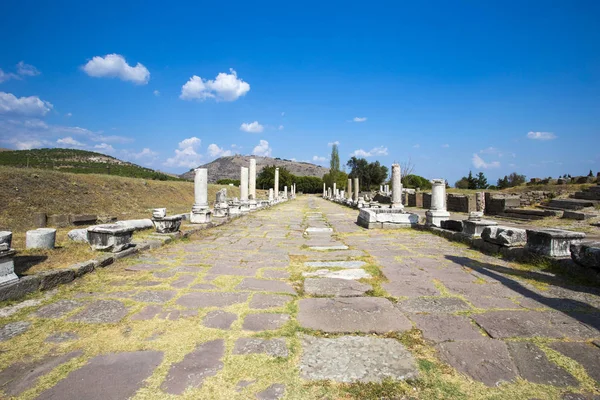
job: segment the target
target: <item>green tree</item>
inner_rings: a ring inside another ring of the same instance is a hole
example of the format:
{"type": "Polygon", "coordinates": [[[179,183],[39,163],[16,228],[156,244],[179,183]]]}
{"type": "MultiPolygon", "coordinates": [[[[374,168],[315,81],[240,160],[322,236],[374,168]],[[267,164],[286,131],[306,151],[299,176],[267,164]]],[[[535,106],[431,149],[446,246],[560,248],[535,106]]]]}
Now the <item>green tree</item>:
{"type": "Polygon", "coordinates": [[[336,182],[336,185],[339,185],[338,181],[340,170],[340,164],[338,146],[337,144],[333,144],[331,153],[330,162],[330,169],[327,180],[326,182],[328,186],[332,186],[333,182],[336,182]]]}
{"type": "Polygon", "coordinates": [[[468,189],[477,189],[477,182],[476,178],[474,178],[471,171],[469,171],[469,174],[467,178],[468,185],[468,189]]]}
{"type": "MultiPolygon", "coordinates": [[[[276,165],[264,167],[262,171],[258,175],[256,181],[257,188],[261,189],[266,190],[270,188],[274,188],[274,180],[276,165]]],[[[288,186],[288,191],[295,178],[285,167],[279,167],[279,189],[282,190],[284,186],[288,186]]]]}
{"type": "Polygon", "coordinates": [[[476,179],[476,189],[485,189],[489,186],[486,178],[483,172],[479,172],[476,179]]]}
{"type": "Polygon", "coordinates": [[[405,177],[403,183],[404,187],[409,188],[416,188],[425,189],[423,190],[431,189],[432,186],[430,181],[423,177],[416,175],[412,174],[405,177]]]}
{"type": "Polygon", "coordinates": [[[349,178],[358,178],[361,189],[369,190],[373,187],[376,187],[385,182],[388,176],[388,168],[382,165],[377,161],[370,163],[365,159],[353,156],[346,164],[350,169],[349,178]]]}
{"type": "Polygon", "coordinates": [[[468,189],[469,187],[469,182],[467,177],[462,177],[461,179],[455,182],[455,188],[462,189],[468,189]]]}
{"type": "Polygon", "coordinates": [[[514,187],[519,186],[525,184],[526,180],[526,176],[513,172],[508,177],[508,187],[514,187]]]}
{"type": "Polygon", "coordinates": [[[593,171],[590,169],[588,176],[589,177],[593,177],[594,175],[593,176],[593,171]]]}

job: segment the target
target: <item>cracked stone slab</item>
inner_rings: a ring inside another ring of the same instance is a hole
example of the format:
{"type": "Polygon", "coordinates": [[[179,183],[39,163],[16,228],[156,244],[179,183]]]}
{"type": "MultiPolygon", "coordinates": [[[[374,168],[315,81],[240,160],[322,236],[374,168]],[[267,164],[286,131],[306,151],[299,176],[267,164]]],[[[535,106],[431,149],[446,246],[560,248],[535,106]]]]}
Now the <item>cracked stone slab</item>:
{"type": "Polygon", "coordinates": [[[262,314],[250,314],[245,317],[242,328],[246,330],[256,331],[271,330],[275,330],[281,328],[291,317],[287,314],[260,313],[262,314]]]}
{"type": "Polygon", "coordinates": [[[477,381],[479,381],[490,387],[494,387],[500,384],[513,381],[517,376],[517,369],[511,358],[505,343],[499,340],[487,339],[473,340],[440,343],[436,347],[439,352],[441,359],[459,371],[477,381]]]}
{"type": "Polygon", "coordinates": [[[235,343],[233,354],[265,354],[276,357],[287,357],[289,353],[287,348],[285,339],[271,339],[249,338],[240,338],[235,343]]]}
{"type": "Polygon", "coordinates": [[[351,280],[355,280],[372,278],[372,276],[363,269],[352,269],[348,270],[332,271],[326,269],[322,269],[314,272],[303,272],[301,276],[308,277],[312,277],[333,278],[351,280]]]}
{"type": "Polygon", "coordinates": [[[218,289],[218,287],[212,284],[208,283],[199,283],[194,285],[189,289],[198,290],[213,290],[218,289]]]}
{"type": "Polygon", "coordinates": [[[250,308],[257,309],[265,309],[272,308],[281,307],[294,299],[290,295],[267,294],[258,293],[254,295],[250,303],[250,308]]]}
{"type": "Polygon", "coordinates": [[[508,342],[507,345],[510,353],[520,375],[525,379],[533,383],[557,386],[578,386],[578,380],[561,367],[549,361],[545,353],[532,343],[522,342],[508,342]]]}
{"type": "Polygon", "coordinates": [[[267,270],[262,273],[263,278],[270,279],[287,279],[290,277],[290,273],[286,271],[280,270],[267,270]]]}
{"type": "Polygon", "coordinates": [[[307,278],[304,282],[304,289],[306,293],[315,296],[353,297],[362,296],[368,291],[373,289],[370,285],[351,280],[335,278],[307,278]]]}
{"type": "Polygon", "coordinates": [[[175,296],[177,292],[168,290],[161,291],[155,290],[146,290],[148,291],[143,291],[136,294],[132,296],[133,299],[142,302],[157,303],[161,304],[165,303],[170,300],[175,296]]]}
{"type": "Polygon", "coordinates": [[[94,357],[84,366],[68,374],[66,378],[60,381],[53,387],[43,392],[37,399],[44,400],[56,399],[67,400],[96,399],[124,399],[132,397],[144,384],[146,379],[152,375],[153,371],[162,361],[164,353],[157,351],[139,351],[136,352],[111,353],[94,357]]]}
{"type": "Polygon", "coordinates": [[[235,267],[221,266],[214,266],[207,271],[207,274],[212,275],[229,275],[238,276],[253,277],[256,273],[256,269],[246,268],[235,267]]]}
{"type": "Polygon", "coordinates": [[[17,321],[15,322],[9,323],[1,327],[0,328],[0,342],[3,342],[21,334],[25,332],[30,327],[31,323],[26,321],[17,321]]]}
{"type": "Polygon", "coordinates": [[[576,319],[561,313],[557,312],[519,311],[490,311],[485,313],[473,315],[472,318],[494,338],[529,337],[567,338],[582,339],[590,339],[598,336],[598,331],[581,323],[576,319]]]}
{"type": "Polygon", "coordinates": [[[257,291],[276,292],[285,293],[296,294],[295,290],[288,284],[284,282],[273,280],[267,280],[252,278],[245,278],[240,284],[236,286],[235,290],[246,290],[257,291]]]}
{"type": "Polygon", "coordinates": [[[131,315],[131,320],[148,320],[153,318],[159,314],[162,310],[162,306],[158,305],[149,305],[145,307],[140,311],[132,316],[131,315]]]}
{"type": "Polygon", "coordinates": [[[305,328],[319,330],[326,332],[347,333],[358,332],[373,333],[386,333],[392,331],[404,331],[412,328],[412,324],[388,299],[371,297],[350,297],[346,298],[320,298],[300,299],[299,304],[298,323],[305,328]]]}
{"type": "Polygon", "coordinates": [[[84,303],[72,300],[59,300],[59,301],[44,306],[37,310],[34,315],[41,318],[47,318],[52,319],[59,318],[79,307],[84,303]]]}
{"type": "Polygon", "coordinates": [[[205,327],[219,329],[229,329],[233,323],[237,320],[238,316],[235,314],[231,313],[221,310],[215,310],[207,313],[203,320],[203,324],[205,327]]]}
{"type": "Polygon", "coordinates": [[[311,268],[336,268],[353,269],[357,269],[367,264],[363,261],[312,261],[310,262],[305,262],[304,265],[311,268]]]}
{"type": "Polygon", "coordinates": [[[186,275],[181,276],[171,283],[171,286],[179,289],[188,287],[196,278],[196,276],[190,274],[186,274],[186,275]]]}
{"type": "Polygon", "coordinates": [[[183,360],[172,365],[161,387],[166,393],[178,395],[181,394],[189,387],[196,388],[201,387],[206,378],[217,374],[223,367],[222,359],[225,348],[223,339],[218,339],[201,344],[194,350],[186,355],[183,360]]]}
{"type": "MultiPolygon", "coordinates": [[[[412,281],[393,281],[385,283],[382,285],[384,289],[394,297],[409,297],[432,296],[436,296],[440,294],[438,290],[431,281],[423,280],[414,280],[412,281]]],[[[383,274],[386,274],[385,269],[383,274]]]]}
{"type": "Polygon", "coordinates": [[[23,392],[33,387],[38,383],[38,379],[51,371],[60,365],[65,363],[74,358],[83,354],[81,350],[61,355],[54,355],[46,356],[39,360],[30,362],[19,362],[11,365],[0,372],[0,388],[5,395],[12,396],[18,396],[23,392]]]}
{"type": "Polygon", "coordinates": [[[417,328],[421,330],[425,339],[435,342],[453,341],[460,340],[474,340],[481,339],[485,337],[470,321],[467,317],[463,316],[440,314],[423,315],[419,314],[413,314],[408,317],[415,323],[417,328]]]}
{"type": "Polygon", "coordinates": [[[587,343],[575,342],[556,342],[549,344],[549,347],[557,351],[581,364],[591,378],[595,379],[598,382],[600,382],[600,348],[587,343]]]}
{"type": "Polygon", "coordinates": [[[458,298],[438,297],[419,297],[399,302],[396,306],[402,311],[414,313],[422,312],[431,313],[453,313],[459,311],[469,310],[470,306],[462,300],[458,298]]]}
{"type": "Polygon", "coordinates": [[[418,368],[412,355],[398,340],[365,336],[344,336],[337,338],[320,338],[304,335],[302,342],[303,351],[300,366],[301,377],[308,380],[331,380],[344,383],[361,382],[381,382],[386,379],[400,380],[412,379],[418,377],[418,368]]]}
{"type": "Polygon", "coordinates": [[[72,321],[88,323],[114,323],[118,322],[125,317],[128,311],[124,304],[119,301],[113,300],[98,300],[88,304],[85,309],[71,317],[70,320],[72,321]]]}
{"type": "Polygon", "coordinates": [[[191,308],[214,307],[225,307],[247,301],[249,295],[246,293],[224,292],[194,292],[181,296],[176,302],[176,303],[185,307],[191,308]]]}
{"type": "Polygon", "coordinates": [[[266,389],[256,394],[256,398],[259,400],[278,400],[284,397],[286,385],[282,384],[276,383],[271,385],[266,389]]]}

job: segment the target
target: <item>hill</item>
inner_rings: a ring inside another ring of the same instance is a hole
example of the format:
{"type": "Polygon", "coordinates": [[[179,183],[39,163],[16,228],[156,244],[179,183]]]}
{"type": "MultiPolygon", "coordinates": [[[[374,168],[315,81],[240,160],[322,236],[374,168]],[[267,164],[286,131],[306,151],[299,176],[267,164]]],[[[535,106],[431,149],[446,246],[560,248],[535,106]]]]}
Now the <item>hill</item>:
{"type": "Polygon", "coordinates": [[[182,178],[150,169],[103,154],[89,151],[70,149],[51,148],[51,149],[15,150],[0,151],[0,165],[21,168],[27,167],[32,168],[56,170],[64,172],[103,174],[157,180],[178,180],[182,178]]]}
{"type": "MultiPolygon", "coordinates": [[[[255,158],[257,166],[257,175],[266,165],[274,165],[278,167],[284,167],[294,175],[299,176],[312,176],[322,178],[324,174],[329,172],[329,169],[310,163],[267,157],[234,155],[236,156],[221,157],[215,160],[210,163],[199,166],[199,168],[208,168],[208,177],[209,183],[214,183],[221,179],[240,179],[240,167],[244,166],[247,167],[251,158],[255,158]]],[[[183,179],[194,180],[194,172],[191,170],[179,176],[183,179]]]]}

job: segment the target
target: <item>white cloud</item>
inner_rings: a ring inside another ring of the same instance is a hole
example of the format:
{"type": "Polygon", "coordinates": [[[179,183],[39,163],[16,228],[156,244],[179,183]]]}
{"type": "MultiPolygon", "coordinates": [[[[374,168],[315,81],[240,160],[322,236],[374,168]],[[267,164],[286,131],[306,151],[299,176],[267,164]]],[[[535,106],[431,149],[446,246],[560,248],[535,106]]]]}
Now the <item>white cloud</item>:
{"type": "Polygon", "coordinates": [[[144,148],[138,153],[130,153],[129,155],[134,158],[137,159],[145,158],[150,157],[154,157],[158,155],[158,153],[157,152],[153,151],[149,148],[144,148]]]}
{"type": "Polygon", "coordinates": [[[65,116],[67,117],[71,117],[72,115],[72,113],[68,112],[70,113],[66,113],[65,116]]]}
{"type": "Polygon", "coordinates": [[[184,100],[205,100],[209,98],[214,98],[218,101],[234,101],[243,96],[250,90],[250,85],[237,77],[236,71],[230,68],[230,74],[220,72],[214,80],[206,80],[196,75],[192,76],[182,87],[180,98],[184,100]]]}
{"type": "Polygon", "coordinates": [[[546,140],[551,140],[556,138],[556,134],[549,132],[535,132],[531,131],[526,134],[528,139],[539,140],[545,141],[546,140]]]}
{"type": "Polygon", "coordinates": [[[156,90],[153,91],[154,96],[158,97],[159,95],[160,97],[160,91],[156,90]]]}
{"type": "Polygon", "coordinates": [[[7,81],[11,79],[19,79],[21,78],[17,75],[13,73],[5,73],[1,68],[0,70],[0,83],[7,81]]]}
{"type": "Polygon", "coordinates": [[[22,97],[18,98],[10,93],[0,92],[0,114],[11,114],[29,116],[44,116],[54,107],[51,103],[42,100],[37,96],[22,97]]]}
{"type": "Polygon", "coordinates": [[[134,68],[128,64],[123,56],[116,54],[109,54],[103,57],[95,56],[87,64],[83,66],[83,70],[90,76],[95,77],[116,77],[124,81],[130,81],[139,84],[147,84],[150,77],[150,73],[146,67],[139,62],[134,68]]]}
{"type": "Polygon", "coordinates": [[[268,141],[264,140],[260,140],[259,144],[255,147],[254,148],[252,154],[259,156],[261,156],[270,157],[272,153],[272,149],[269,146],[269,145],[268,141]]]}
{"type": "Polygon", "coordinates": [[[479,151],[480,154],[499,154],[500,152],[497,148],[493,147],[489,147],[485,149],[479,151]]]}
{"type": "Polygon", "coordinates": [[[360,157],[364,157],[383,156],[388,155],[388,148],[382,146],[371,149],[370,151],[366,151],[362,149],[355,150],[354,152],[349,155],[351,156],[360,157]]]}
{"type": "Polygon", "coordinates": [[[448,148],[451,146],[448,144],[444,144],[440,147],[444,148],[448,148]]]}
{"type": "Polygon", "coordinates": [[[255,121],[251,123],[242,123],[240,127],[240,130],[251,133],[259,133],[263,132],[264,128],[258,121],[255,121]]]}
{"type": "Polygon", "coordinates": [[[500,167],[500,163],[498,161],[494,161],[489,163],[487,163],[476,153],[474,153],[472,159],[472,163],[474,167],[479,169],[480,168],[485,169],[492,168],[496,168],[500,167]]]}
{"type": "Polygon", "coordinates": [[[69,146],[80,147],[84,147],[84,144],[76,140],[69,136],[70,137],[65,137],[57,140],[56,142],[59,144],[69,146]]]}
{"type": "Polygon", "coordinates": [[[49,127],[46,123],[38,119],[28,119],[23,121],[23,126],[27,128],[36,129],[48,129],[49,127]]]}
{"type": "Polygon", "coordinates": [[[353,120],[355,122],[365,122],[367,119],[367,117],[354,117],[353,120]]]}
{"type": "Polygon", "coordinates": [[[278,130],[280,130],[280,131],[284,129],[284,126],[283,125],[279,125],[278,130]]]}
{"type": "Polygon", "coordinates": [[[210,157],[220,157],[231,156],[233,151],[229,150],[223,150],[225,149],[219,147],[218,145],[213,143],[209,145],[207,150],[210,157]]]}
{"type": "Polygon", "coordinates": [[[328,145],[330,147],[334,145],[335,145],[339,146],[340,144],[340,142],[339,141],[335,141],[333,142],[329,142],[328,145]]]}
{"type": "Polygon", "coordinates": [[[201,144],[201,139],[194,137],[193,137],[182,140],[178,145],[179,149],[175,149],[175,156],[167,159],[163,165],[173,167],[181,167],[194,168],[199,165],[202,157],[197,151],[201,144]]]}
{"type": "Polygon", "coordinates": [[[23,141],[17,140],[11,142],[15,147],[18,150],[29,150],[35,148],[39,148],[43,146],[47,142],[36,140],[27,140],[23,141]]]}
{"type": "Polygon", "coordinates": [[[108,153],[116,151],[115,150],[110,144],[104,143],[100,143],[102,144],[95,145],[94,148],[95,149],[108,153]]]}
{"type": "Polygon", "coordinates": [[[17,73],[22,76],[36,76],[40,74],[39,70],[38,69],[31,65],[25,64],[24,61],[20,61],[17,65],[17,73]]]}
{"type": "Polygon", "coordinates": [[[326,157],[318,156],[314,155],[316,156],[313,156],[312,161],[317,162],[324,162],[328,159],[326,157]]]}

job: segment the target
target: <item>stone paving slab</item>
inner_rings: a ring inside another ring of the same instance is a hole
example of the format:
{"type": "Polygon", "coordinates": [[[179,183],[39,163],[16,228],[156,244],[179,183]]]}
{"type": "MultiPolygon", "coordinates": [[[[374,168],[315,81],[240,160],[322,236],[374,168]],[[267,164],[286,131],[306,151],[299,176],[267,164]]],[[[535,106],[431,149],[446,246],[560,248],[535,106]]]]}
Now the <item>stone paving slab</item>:
{"type": "Polygon", "coordinates": [[[274,292],[283,293],[296,294],[295,290],[288,284],[284,282],[273,280],[267,280],[252,278],[245,278],[237,287],[236,285],[236,290],[244,290],[259,291],[274,292]]]}
{"type": "Polygon", "coordinates": [[[5,395],[12,396],[16,396],[29,389],[34,387],[37,383],[39,378],[45,375],[60,365],[65,363],[74,358],[82,355],[81,350],[60,355],[48,355],[39,360],[28,362],[20,362],[9,366],[0,372],[0,389],[5,395]]]}
{"type": "Polygon", "coordinates": [[[214,275],[226,275],[241,276],[252,277],[256,275],[256,270],[248,268],[232,267],[223,266],[219,265],[211,268],[207,271],[207,274],[214,275]]]}
{"type": "Polygon", "coordinates": [[[43,400],[49,399],[72,400],[91,400],[124,399],[132,397],[138,389],[144,386],[144,382],[162,361],[163,353],[156,351],[140,351],[136,352],[114,353],[93,357],[86,365],[72,372],[64,379],[60,381],[53,387],[41,393],[38,399],[43,400]]]}
{"type": "Polygon", "coordinates": [[[441,294],[431,281],[417,280],[412,281],[394,281],[383,283],[382,287],[391,295],[395,297],[410,297],[433,296],[441,294]]]}
{"type": "Polygon", "coordinates": [[[249,296],[248,293],[226,292],[193,292],[182,296],[176,300],[176,303],[182,306],[190,308],[219,307],[224,307],[239,303],[246,302],[249,296]]]}
{"type": "Polygon", "coordinates": [[[319,298],[301,299],[299,302],[298,323],[305,328],[319,330],[326,332],[345,333],[359,332],[372,333],[386,333],[392,331],[404,331],[412,328],[412,324],[402,313],[397,310],[389,300],[383,298],[367,297],[351,297],[347,298],[319,298]]]}
{"type": "Polygon", "coordinates": [[[185,288],[189,286],[195,280],[197,276],[195,275],[189,274],[185,274],[176,279],[175,281],[171,283],[171,286],[178,289],[185,288]]]}
{"type": "Polygon", "coordinates": [[[312,337],[305,334],[302,341],[303,350],[300,365],[300,373],[302,378],[309,380],[329,380],[346,383],[357,382],[381,382],[386,379],[401,380],[417,378],[418,374],[418,369],[411,353],[400,343],[393,339],[356,336],[344,336],[332,339],[312,337]]]}
{"type": "Polygon", "coordinates": [[[336,268],[353,269],[357,269],[367,264],[363,261],[312,261],[310,262],[305,262],[304,265],[311,268],[336,268]]]}
{"type": "Polygon", "coordinates": [[[459,311],[463,311],[471,309],[471,307],[461,299],[452,297],[418,297],[407,300],[401,301],[396,305],[401,311],[413,313],[423,312],[430,313],[453,313],[459,311]]]}
{"type": "Polygon", "coordinates": [[[347,250],[349,246],[343,245],[334,245],[332,246],[310,246],[309,248],[310,250],[321,251],[332,251],[347,250]]]}
{"type": "Polygon", "coordinates": [[[499,340],[487,339],[475,340],[449,342],[441,343],[436,346],[440,355],[441,359],[449,364],[460,372],[491,387],[497,386],[502,383],[513,381],[517,376],[517,369],[511,358],[505,343],[499,340]]]}
{"type": "Polygon", "coordinates": [[[77,322],[92,323],[117,323],[127,315],[128,311],[124,304],[119,301],[113,300],[97,300],[88,304],[85,309],[71,317],[69,320],[77,322]]]}
{"type": "Polygon", "coordinates": [[[83,305],[83,303],[79,301],[71,300],[59,300],[59,301],[49,304],[38,309],[34,314],[36,316],[40,318],[47,318],[52,319],[59,318],[70,312],[83,305]]]}
{"type": "Polygon", "coordinates": [[[557,386],[578,386],[578,380],[565,370],[557,365],[549,361],[545,353],[532,343],[522,342],[508,342],[507,344],[509,351],[521,377],[533,383],[557,386]]]}
{"type": "Polygon", "coordinates": [[[352,280],[367,279],[372,277],[371,275],[362,269],[355,269],[335,271],[331,271],[326,269],[323,269],[312,272],[303,272],[301,276],[308,277],[313,277],[332,278],[352,280]]]}
{"type": "Polygon", "coordinates": [[[437,342],[464,340],[475,340],[487,337],[474,326],[467,317],[455,315],[435,314],[426,315],[418,314],[413,314],[408,316],[423,333],[425,339],[437,342]]]}
{"type": "Polygon", "coordinates": [[[226,312],[222,310],[215,310],[207,313],[203,320],[203,325],[208,328],[225,329],[229,329],[231,326],[238,318],[237,314],[226,312]]]}
{"type": "Polygon", "coordinates": [[[275,330],[281,328],[291,317],[287,314],[260,313],[262,314],[250,314],[245,317],[243,324],[243,329],[252,331],[275,330]]]}
{"type": "Polygon", "coordinates": [[[581,364],[591,378],[595,379],[598,382],[600,382],[600,349],[591,344],[578,342],[556,342],[549,344],[549,347],[576,361],[581,364]]]}
{"type": "Polygon", "coordinates": [[[172,291],[168,290],[161,291],[147,290],[148,291],[143,291],[136,294],[131,297],[135,300],[143,302],[158,303],[162,304],[167,302],[173,298],[177,293],[176,291],[172,291]]]}
{"type": "Polygon", "coordinates": [[[262,273],[263,278],[268,279],[287,279],[290,277],[290,273],[286,271],[280,270],[267,270],[262,273]]]}
{"type": "Polygon", "coordinates": [[[257,393],[256,398],[259,400],[278,400],[284,397],[285,393],[286,385],[277,383],[271,385],[263,391],[257,393]]]}
{"type": "Polygon", "coordinates": [[[289,302],[293,300],[294,298],[288,295],[268,294],[257,293],[253,295],[252,299],[249,306],[254,309],[265,309],[272,308],[281,307],[285,305],[289,302]]]}
{"type": "Polygon", "coordinates": [[[367,291],[372,290],[372,286],[367,284],[362,283],[351,280],[335,278],[307,278],[304,282],[304,289],[307,294],[314,296],[323,296],[350,297],[363,296],[367,291]]]}
{"type": "Polygon", "coordinates": [[[168,268],[170,266],[163,264],[135,264],[133,265],[127,266],[125,267],[125,271],[139,272],[154,271],[168,268]]]}
{"type": "Polygon", "coordinates": [[[248,354],[265,354],[276,357],[287,357],[289,353],[288,350],[285,339],[271,339],[249,338],[240,338],[235,343],[233,351],[233,354],[241,355],[248,354]]]}
{"type": "Polygon", "coordinates": [[[218,339],[212,341],[200,344],[195,350],[185,355],[182,361],[172,365],[161,387],[166,393],[180,395],[188,388],[194,388],[201,387],[206,378],[217,374],[223,367],[222,359],[225,349],[224,340],[218,339]]]}

